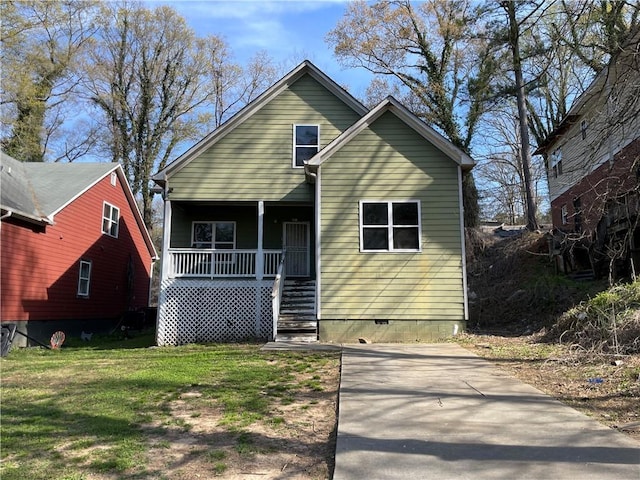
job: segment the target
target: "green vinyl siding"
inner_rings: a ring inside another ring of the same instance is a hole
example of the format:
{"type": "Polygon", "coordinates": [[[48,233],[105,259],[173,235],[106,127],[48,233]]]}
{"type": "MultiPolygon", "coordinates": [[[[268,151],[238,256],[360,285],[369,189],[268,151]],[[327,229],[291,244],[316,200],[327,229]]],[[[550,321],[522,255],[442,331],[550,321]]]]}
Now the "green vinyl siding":
{"type": "Polygon", "coordinates": [[[205,151],[169,177],[171,191],[170,200],[209,200],[220,201],[253,200],[303,202],[314,202],[314,187],[305,182],[304,169],[292,168],[293,146],[293,124],[319,124],[321,148],[325,146],[347,128],[358,120],[359,115],[322,86],[309,75],[305,75],[286,89],[205,151]]]}
{"type": "Polygon", "coordinates": [[[458,174],[458,166],[389,111],[365,129],[321,166],[321,318],[354,320],[377,319],[410,320],[464,320],[464,314],[458,174]],[[397,253],[360,252],[359,205],[360,200],[382,201],[419,200],[421,205],[421,252],[397,253]]]}

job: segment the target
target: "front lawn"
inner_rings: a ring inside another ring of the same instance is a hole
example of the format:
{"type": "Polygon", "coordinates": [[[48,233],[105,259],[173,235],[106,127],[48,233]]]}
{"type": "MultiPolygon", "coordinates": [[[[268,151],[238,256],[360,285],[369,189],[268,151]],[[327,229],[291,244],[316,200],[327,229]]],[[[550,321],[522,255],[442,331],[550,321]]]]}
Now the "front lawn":
{"type": "Polygon", "coordinates": [[[294,474],[301,478],[326,478],[332,467],[336,397],[339,375],[339,355],[334,353],[260,352],[260,345],[220,345],[149,348],[151,336],[128,340],[110,340],[67,346],[60,350],[14,349],[2,360],[1,425],[1,456],[0,477],[4,480],[18,479],[197,478],[208,478],[218,475],[230,478],[251,473],[269,478],[274,472],[294,474]]]}

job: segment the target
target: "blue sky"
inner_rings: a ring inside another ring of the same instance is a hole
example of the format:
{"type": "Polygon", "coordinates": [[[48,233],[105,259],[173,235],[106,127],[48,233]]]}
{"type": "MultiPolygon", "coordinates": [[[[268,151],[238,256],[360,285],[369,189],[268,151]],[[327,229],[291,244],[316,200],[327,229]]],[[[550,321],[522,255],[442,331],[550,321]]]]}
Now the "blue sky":
{"type": "Polygon", "coordinates": [[[199,35],[215,34],[224,37],[231,49],[236,59],[242,63],[259,51],[264,50],[279,63],[285,63],[288,70],[307,58],[338,83],[347,88],[357,97],[362,97],[371,77],[363,69],[343,69],[334,57],[332,49],[325,41],[326,34],[334,27],[342,17],[347,7],[345,0],[175,0],[155,0],[145,2],[150,6],[166,4],[176,9],[199,35]]]}

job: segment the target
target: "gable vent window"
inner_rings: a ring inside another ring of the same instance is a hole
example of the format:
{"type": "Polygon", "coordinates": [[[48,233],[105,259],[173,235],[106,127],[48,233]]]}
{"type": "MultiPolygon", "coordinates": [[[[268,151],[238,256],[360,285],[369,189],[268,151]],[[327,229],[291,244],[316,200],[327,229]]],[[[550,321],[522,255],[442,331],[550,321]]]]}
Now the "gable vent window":
{"type": "Polygon", "coordinates": [[[410,201],[385,202],[379,201],[360,201],[360,249],[364,252],[420,252],[420,238],[421,226],[420,201],[408,200],[410,201]]]}
{"type": "Polygon", "coordinates": [[[119,223],[119,209],[111,204],[105,202],[103,206],[102,233],[116,238],[118,237],[119,223]]]}
{"type": "Polygon", "coordinates": [[[112,186],[116,186],[117,182],[117,174],[114,172],[112,172],[110,176],[110,182],[112,186]]]}
{"type": "Polygon", "coordinates": [[[304,167],[304,162],[310,159],[319,151],[320,145],[320,129],[319,125],[294,125],[294,149],[293,168],[304,167]]]}
{"type": "Polygon", "coordinates": [[[584,141],[585,140],[587,136],[587,132],[588,124],[586,120],[582,120],[580,125],[581,137],[584,141]]]}
{"type": "Polygon", "coordinates": [[[563,173],[562,168],[562,156],[561,151],[558,149],[552,153],[551,158],[551,167],[553,172],[554,178],[558,178],[563,173]]]}

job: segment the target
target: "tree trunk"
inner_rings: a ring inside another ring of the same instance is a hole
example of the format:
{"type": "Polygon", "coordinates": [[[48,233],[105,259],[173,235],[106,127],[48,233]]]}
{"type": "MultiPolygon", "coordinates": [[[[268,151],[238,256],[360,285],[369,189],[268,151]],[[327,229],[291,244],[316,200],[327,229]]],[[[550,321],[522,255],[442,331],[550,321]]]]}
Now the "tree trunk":
{"type": "Polygon", "coordinates": [[[522,62],[519,43],[520,35],[519,27],[516,16],[516,2],[506,1],[501,4],[507,12],[509,20],[509,42],[513,57],[513,64],[515,76],[517,103],[522,146],[521,151],[521,157],[523,172],[526,202],[526,213],[527,229],[531,231],[538,229],[538,225],[536,217],[536,207],[531,176],[531,153],[529,141],[529,133],[526,104],[526,98],[522,67],[522,62]]]}

